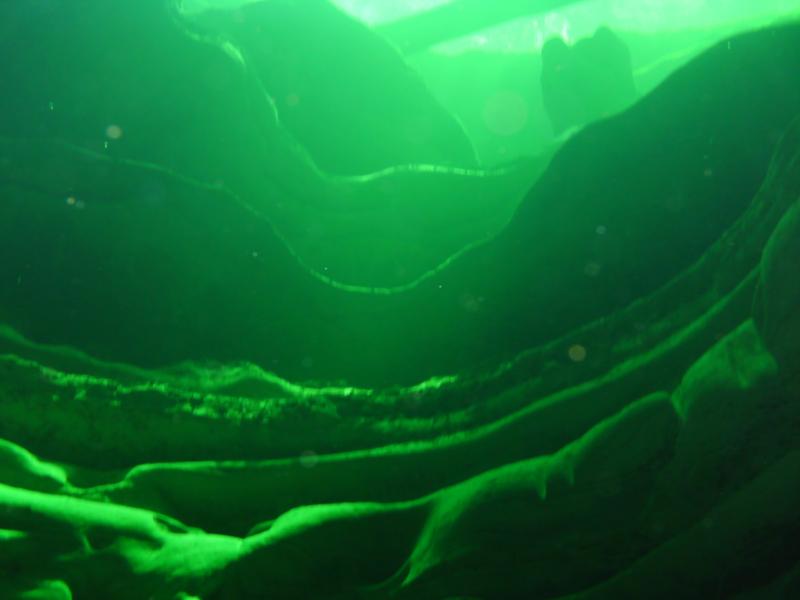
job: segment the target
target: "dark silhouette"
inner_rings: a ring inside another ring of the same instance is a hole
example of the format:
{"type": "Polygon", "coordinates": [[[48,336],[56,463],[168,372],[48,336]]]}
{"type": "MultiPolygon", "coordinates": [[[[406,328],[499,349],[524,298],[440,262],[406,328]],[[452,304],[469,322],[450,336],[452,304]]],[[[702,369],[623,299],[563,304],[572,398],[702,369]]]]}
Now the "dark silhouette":
{"type": "Polygon", "coordinates": [[[551,38],[542,48],[542,69],[541,82],[544,105],[552,125],[554,135],[558,136],[573,127],[578,127],[621,111],[635,101],[637,94],[634,82],[630,53],[623,41],[609,29],[604,27],[599,29],[594,36],[579,41],[573,46],[568,46],[561,37],[551,38]]]}

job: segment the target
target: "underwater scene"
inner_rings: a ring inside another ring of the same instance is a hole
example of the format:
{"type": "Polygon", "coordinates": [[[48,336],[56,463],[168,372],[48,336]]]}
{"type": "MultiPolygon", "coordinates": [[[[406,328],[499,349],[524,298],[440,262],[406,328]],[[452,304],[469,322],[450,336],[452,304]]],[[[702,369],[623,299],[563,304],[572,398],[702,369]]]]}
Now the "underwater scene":
{"type": "Polygon", "coordinates": [[[447,600],[800,599],[800,1],[790,0],[0,0],[0,600],[447,600]]]}

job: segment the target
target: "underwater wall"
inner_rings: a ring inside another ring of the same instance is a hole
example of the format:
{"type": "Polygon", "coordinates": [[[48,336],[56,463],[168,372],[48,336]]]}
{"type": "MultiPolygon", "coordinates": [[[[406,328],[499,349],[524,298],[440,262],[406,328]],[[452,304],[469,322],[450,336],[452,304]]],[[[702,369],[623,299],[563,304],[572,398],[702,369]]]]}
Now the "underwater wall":
{"type": "MultiPolygon", "coordinates": [[[[0,598],[276,599],[795,598],[800,591],[800,276],[800,22],[789,18],[730,35],[690,57],[646,91],[628,86],[611,109],[591,97],[600,88],[638,82],[634,58],[617,61],[621,76],[591,75],[612,64],[581,53],[608,34],[624,51],[627,38],[608,31],[561,48],[541,89],[541,123],[570,115],[570,123],[539,152],[493,160],[477,151],[472,132],[437,95],[402,45],[322,0],[267,0],[192,12],[169,0],[44,0],[0,5],[0,69],[0,598]],[[579,119],[565,104],[583,102],[579,119]]],[[[504,133],[496,130],[485,143],[500,144],[504,133]]]]}

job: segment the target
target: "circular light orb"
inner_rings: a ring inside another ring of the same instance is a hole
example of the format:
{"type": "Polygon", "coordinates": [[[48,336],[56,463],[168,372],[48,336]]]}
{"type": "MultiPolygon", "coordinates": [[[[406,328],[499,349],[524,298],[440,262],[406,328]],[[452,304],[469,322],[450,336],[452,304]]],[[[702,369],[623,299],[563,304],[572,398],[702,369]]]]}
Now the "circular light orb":
{"type": "Polygon", "coordinates": [[[529,108],[528,103],[522,95],[512,90],[504,90],[496,93],[489,97],[484,106],[483,115],[484,122],[488,130],[497,136],[512,136],[521,132],[528,123],[529,115],[529,108]]]}
{"type": "Polygon", "coordinates": [[[585,361],[587,357],[587,351],[585,347],[579,344],[575,344],[570,347],[568,351],[568,355],[570,359],[574,362],[579,363],[585,361]]]}
{"type": "Polygon", "coordinates": [[[106,128],[105,133],[107,138],[111,140],[117,140],[121,138],[123,134],[123,131],[121,127],[115,124],[111,124],[106,128]]]}

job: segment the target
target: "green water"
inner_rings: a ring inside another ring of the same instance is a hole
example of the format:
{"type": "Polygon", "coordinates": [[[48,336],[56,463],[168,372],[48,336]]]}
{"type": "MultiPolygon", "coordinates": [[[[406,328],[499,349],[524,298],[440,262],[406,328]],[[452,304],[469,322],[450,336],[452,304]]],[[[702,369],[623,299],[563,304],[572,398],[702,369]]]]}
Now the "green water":
{"type": "Polygon", "coordinates": [[[0,598],[19,599],[656,599],[787,599],[800,597],[800,150],[800,9],[795,1],[471,0],[6,0],[0,8],[0,203],[0,598]]]}

